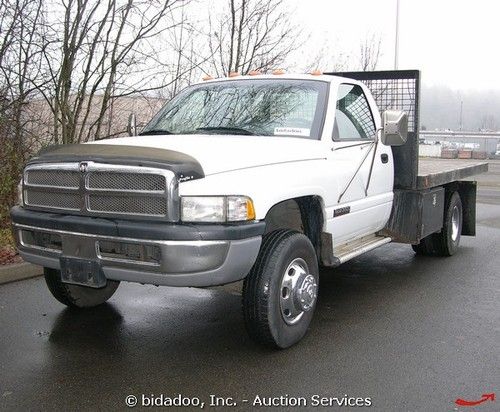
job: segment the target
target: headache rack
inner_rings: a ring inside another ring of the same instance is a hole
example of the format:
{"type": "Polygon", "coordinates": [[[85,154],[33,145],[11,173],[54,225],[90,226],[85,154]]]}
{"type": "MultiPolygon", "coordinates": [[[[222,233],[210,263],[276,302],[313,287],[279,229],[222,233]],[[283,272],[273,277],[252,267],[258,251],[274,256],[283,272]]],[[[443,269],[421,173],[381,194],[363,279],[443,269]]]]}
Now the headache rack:
{"type": "Polygon", "coordinates": [[[324,74],[346,77],[363,82],[371,92],[381,113],[387,109],[402,110],[408,114],[408,140],[404,146],[392,147],[395,173],[394,184],[395,189],[417,189],[418,171],[418,162],[420,91],[420,70],[395,70],[390,71],[346,72],[332,72],[324,74]]]}

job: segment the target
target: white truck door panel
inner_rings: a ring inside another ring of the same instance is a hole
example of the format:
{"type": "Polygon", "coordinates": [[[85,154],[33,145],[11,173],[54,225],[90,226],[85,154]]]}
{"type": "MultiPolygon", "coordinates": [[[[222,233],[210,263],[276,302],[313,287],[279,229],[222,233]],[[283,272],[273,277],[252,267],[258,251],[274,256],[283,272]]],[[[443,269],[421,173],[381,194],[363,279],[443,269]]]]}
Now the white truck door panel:
{"type": "Polygon", "coordinates": [[[337,94],[337,102],[331,154],[328,159],[334,175],[338,179],[339,195],[328,208],[327,231],[333,234],[333,241],[335,246],[349,241],[355,238],[373,233],[381,229],[388,220],[392,204],[393,192],[393,169],[391,148],[376,143],[377,135],[376,131],[380,124],[380,119],[374,119],[373,112],[378,116],[378,111],[372,109],[369,101],[366,97],[362,86],[348,83],[340,85],[337,94]]]}

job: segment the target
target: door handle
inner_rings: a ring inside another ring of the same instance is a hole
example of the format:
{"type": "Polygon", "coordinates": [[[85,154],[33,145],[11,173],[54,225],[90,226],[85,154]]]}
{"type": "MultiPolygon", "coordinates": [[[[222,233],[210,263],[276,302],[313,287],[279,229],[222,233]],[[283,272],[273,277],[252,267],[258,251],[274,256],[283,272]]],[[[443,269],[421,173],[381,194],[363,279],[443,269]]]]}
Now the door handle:
{"type": "Polygon", "coordinates": [[[382,153],[384,154],[381,154],[381,160],[383,164],[388,163],[388,161],[389,159],[387,154],[386,153],[382,153]]]}

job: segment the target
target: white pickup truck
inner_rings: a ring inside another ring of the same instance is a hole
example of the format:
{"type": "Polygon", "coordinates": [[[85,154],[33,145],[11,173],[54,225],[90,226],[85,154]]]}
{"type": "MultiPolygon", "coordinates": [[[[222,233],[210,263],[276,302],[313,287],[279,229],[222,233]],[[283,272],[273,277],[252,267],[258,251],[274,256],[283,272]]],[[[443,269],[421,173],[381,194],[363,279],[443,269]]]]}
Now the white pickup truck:
{"type": "Polygon", "coordinates": [[[244,280],[242,294],[244,317],[250,337],[264,344],[286,349],[304,337],[312,318],[318,294],[319,266],[334,266],[391,241],[411,244],[418,254],[449,256],[456,252],[461,235],[475,235],[475,182],[460,180],[487,170],[487,164],[455,161],[419,164],[418,155],[418,119],[419,71],[398,71],[394,72],[360,72],[313,75],[252,75],[210,80],[186,88],[163,107],[138,135],[93,142],[88,144],[53,147],[40,153],[27,164],[20,187],[20,204],[11,210],[14,232],[22,259],[45,267],[46,284],[56,299],[67,305],[83,308],[102,304],[112,296],[121,281],[180,287],[207,287],[244,280]]]}

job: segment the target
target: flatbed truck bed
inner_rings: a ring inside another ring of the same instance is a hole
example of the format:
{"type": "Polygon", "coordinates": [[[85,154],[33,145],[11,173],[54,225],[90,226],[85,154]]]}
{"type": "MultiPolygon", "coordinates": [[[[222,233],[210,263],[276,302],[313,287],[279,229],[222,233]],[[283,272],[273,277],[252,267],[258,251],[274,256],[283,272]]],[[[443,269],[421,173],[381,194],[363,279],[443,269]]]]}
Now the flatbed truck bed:
{"type": "Polygon", "coordinates": [[[484,173],[488,171],[488,163],[483,161],[454,159],[432,159],[420,158],[418,163],[417,190],[428,189],[434,187],[443,185],[479,174],[484,173]]]}
{"type": "Polygon", "coordinates": [[[394,242],[405,243],[416,245],[424,238],[434,233],[442,228],[446,202],[445,193],[445,187],[450,185],[459,192],[463,203],[463,216],[462,235],[475,236],[476,216],[476,182],[468,179],[473,176],[488,171],[488,163],[483,161],[455,159],[439,159],[417,158],[417,168],[416,183],[414,187],[395,189],[394,194],[394,202],[391,217],[386,227],[381,233],[385,236],[389,236],[394,242]]]}

